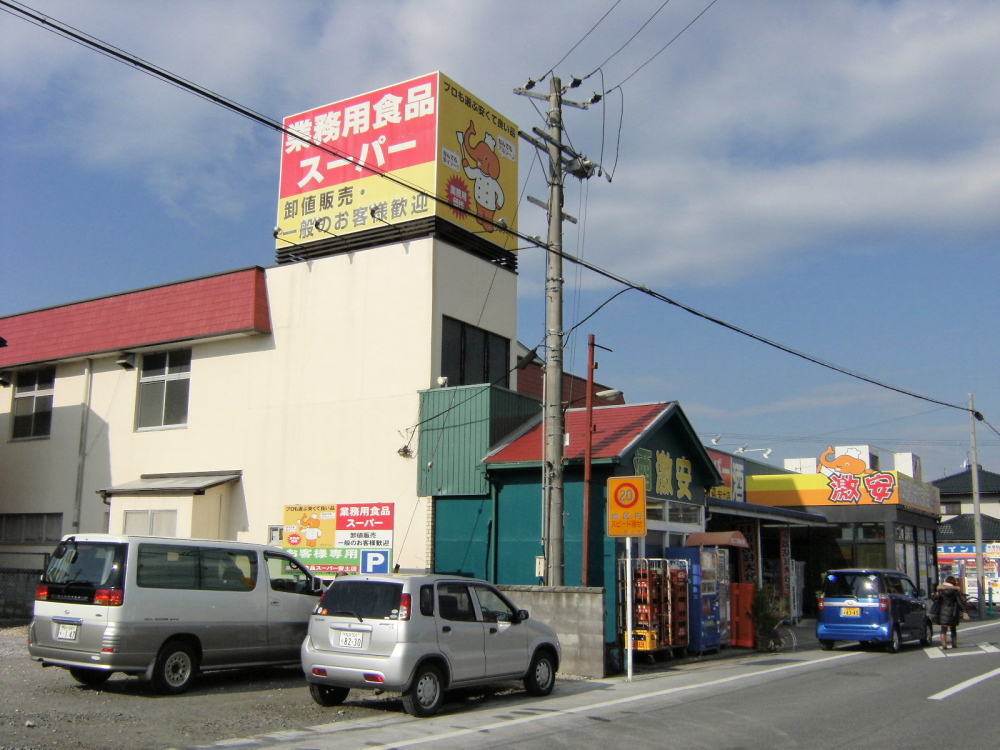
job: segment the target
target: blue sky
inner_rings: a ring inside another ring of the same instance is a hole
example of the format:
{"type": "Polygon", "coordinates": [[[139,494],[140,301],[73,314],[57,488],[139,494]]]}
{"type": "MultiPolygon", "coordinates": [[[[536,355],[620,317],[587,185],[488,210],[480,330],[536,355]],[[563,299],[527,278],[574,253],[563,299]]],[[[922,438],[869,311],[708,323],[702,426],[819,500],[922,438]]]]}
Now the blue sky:
{"type": "MultiPolygon", "coordinates": [[[[1000,3],[971,0],[811,3],[794,0],[720,0],[663,50],[712,0],[625,2],[576,0],[382,1],[174,0],[157,4],[93,0],[33,0],[27,5],[275,119],[440,69],[526,129],[545,124],[532,103],[511,90],[554,69],[565,81],[594,73],[566,97],[580,101],[607,90],[602,106],[566,112],[567,137],[575,148],[614,172],[614,180],[569,181],[565,209],[582,221],[566,226],[565,251],[704,312],[825,361],[936,400],[964,407],[971,392],[987,420],[1000,428],[997,328],[1000,310],[1000,3]]],[[[280,143],[278,134],[4,12],[0,16],[0,220],[1,315],[252,265],[273,265],[280,143]]],[[[584,374],[587,333],[614,352],[600,352],[598,380],[622,389],[630,403],[678,399],[705,441],[718,434],[722,448],[773,449],[770,461],[817,455],[828,445],[863,444],[922,456],[926,480],[957,472],[970,453],[968,413],[885,390],[792,357],[633,291],[616,298],[574,333],[567,349],[567,369],[584,374]]],[[[544,339],[543,262],[538,250],[520,257],[520,340],[531,348],[544,339]]],[[[567,263],[565,321],[568,329],[621,288],[567,263]]],[[[978,458],[986,469],[1000,472],[1000,437],[980,425],[978,458]]],[[[545,198],[542,170],[522,143],[523,192],[545,198]]],[[[545,235],[544,213],[522,199],[521,231],[545,235]]]]}

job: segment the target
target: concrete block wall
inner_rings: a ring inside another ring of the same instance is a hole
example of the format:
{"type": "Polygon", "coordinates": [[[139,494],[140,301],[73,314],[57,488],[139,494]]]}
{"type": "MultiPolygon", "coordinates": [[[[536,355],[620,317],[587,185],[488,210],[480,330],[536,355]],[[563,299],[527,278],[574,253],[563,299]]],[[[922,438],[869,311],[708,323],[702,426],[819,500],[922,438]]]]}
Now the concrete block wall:
{"type": "Polygon", "coordinates": [[[531,618],[544,622],[554,628],[559,636],[562,649],[562,658],[559,669],[562,674],[593,678],[606,677],[605,642],[604,628],[605,618],[604,588],[598,587],[556,587],[516,585],[499,586],[518,608],[528,610],[531,618]]]}

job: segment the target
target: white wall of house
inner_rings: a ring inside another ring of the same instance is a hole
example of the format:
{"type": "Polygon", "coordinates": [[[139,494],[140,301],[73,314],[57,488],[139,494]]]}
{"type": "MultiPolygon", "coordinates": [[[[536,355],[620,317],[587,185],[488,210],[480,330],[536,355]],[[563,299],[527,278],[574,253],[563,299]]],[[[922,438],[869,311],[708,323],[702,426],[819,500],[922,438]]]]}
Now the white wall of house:
{"type": "MultiPolygon", "coordinates": [[[[406,569],[430,566],[429,499],[416,496],[417,462],[397,452],[408,442],[415,457],[418,437],[409,438],[418,421],[418,391],[434,387],[440,368],[442,316],[447,315],[509,338],[513,365],[517,327],[515,274],[437,240],[428,238],[270,268],[266,273],[272,334],[189,342],[192,352],[187,426],[135,431],[138,372],[117,367],[115,351],[83,361],[57,362],[53,426],[49,439],[9,441],[11,400],[0,395],[0,513],[64,512],[63,533],[72,532],[82,414],[89,366],[92,373],[79,531],[105,531],[109,509],[96,492],[151,474],[241,470],[241,480],[218,491],[230,499],[219,530],[178,527],[178,535],[210,536],[266,543],[269,526],[282,524],[284,505],[359,502],[395,502],[395,561],[406,569]]],[[[124,509],[149,507],[149,499],[115,494],[110,511],[110,530],[121,530],[124,509]]],[[[178,516],[197,526],[198,514],[189,510],[178,516]]]]}

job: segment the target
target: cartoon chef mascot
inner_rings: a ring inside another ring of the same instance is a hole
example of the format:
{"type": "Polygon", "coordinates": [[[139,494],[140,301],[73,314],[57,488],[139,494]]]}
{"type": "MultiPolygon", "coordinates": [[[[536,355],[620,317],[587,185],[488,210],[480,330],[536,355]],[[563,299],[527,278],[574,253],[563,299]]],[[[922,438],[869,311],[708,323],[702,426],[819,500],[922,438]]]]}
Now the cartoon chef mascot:
{"type": "Polygon", "coordinates": [[[497,210],[504,206],[504,194],[499,182],[501,168],[500,160],[495,151],[496,140],[488,132],[476,146],[471,143],[471,137],[476,135],[475,125],[471,120],[469,127],[464,133],[456,133],[466,155],[461,163],[468,178],[475,182],[474,194],[477,205],[477,214],[479,223],[488,232],[494,231],[495,227],[493,218],[497,210]]]}
{"type": "Polygon", "coordinates": [[[310,547],[315,547],[319,538],[323,533],[320,527],[320,520],[316,514],[308,516],[304,513],[302,517],[299,521],[299,525],[302,527],[301,534],[306,538],[306,545],[310,547]]]}

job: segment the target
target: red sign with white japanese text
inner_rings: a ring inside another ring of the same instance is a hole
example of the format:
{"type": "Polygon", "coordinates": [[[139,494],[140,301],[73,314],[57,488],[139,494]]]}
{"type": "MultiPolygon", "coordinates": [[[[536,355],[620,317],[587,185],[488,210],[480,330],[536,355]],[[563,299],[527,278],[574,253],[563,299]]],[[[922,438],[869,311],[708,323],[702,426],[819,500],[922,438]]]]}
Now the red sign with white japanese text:
{"type": "Polygon", "coordinates": [[[369,529],[393,530],[394,526],[394,503],[363,503],[359,504],[337,504],[336,530],[369,529]]]}
{"type": "Polygon", "coordinates": [[[374,171],[385,173],[432,161],[435,157],[438,89],[437,74],[432,74],[289,117],[284,120],[286,130],[302,134],[303,140],[285,134],[282,159],[279,197],[283,199],[319,189],[329,189],[343,183],[372,175],[374,171]]]}

